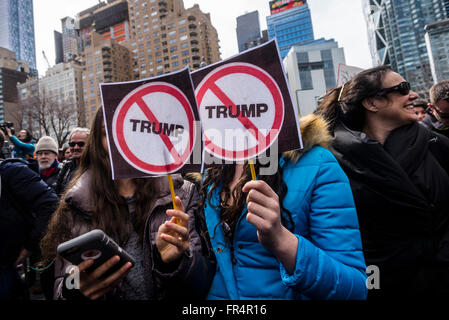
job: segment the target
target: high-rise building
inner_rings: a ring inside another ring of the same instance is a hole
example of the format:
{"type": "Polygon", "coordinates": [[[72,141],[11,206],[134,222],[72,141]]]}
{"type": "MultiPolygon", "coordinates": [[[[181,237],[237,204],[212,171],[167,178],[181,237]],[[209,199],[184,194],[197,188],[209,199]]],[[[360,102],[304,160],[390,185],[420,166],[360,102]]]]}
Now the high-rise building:
{"type": "Polygon", "coordinates": [[[83,56],[85,70],[82,75],[84,104],[84,112],[87,125],[93,120],[96,111],[101,105],[101,98],[99,90],[99,84],[110,82],[122,82],[130,80],[130,52],[125,46],[121,45],[114,39],[104,39],[104,36],[93,32],[90,38],[89,45],[84,47],[83,56]]]}
{"type": "Polygon", "coordinates": [[[0,0],[0,47],[6,48],[16,53],[17,60],[21,60],[26,61],[29,65],[31,74],[37,77],[37,72],[35,48],[34,26],[33,7],[33,0],[0,0]]]}
{"type": "Polygon", "coordinates": [[[429,58],[433,80],[435,84],[444,80],[448,80],[449,78],[449,19],[447,19],[436,23],[430,24],[425,27],[426,32],[425,35],[427,50],[429,58]]]}
{"type": "Polygon", "coordinates": [[[319,98],[325,94],[328,89],[336,87],[337,83],[339,64],[345,64],[344,50],[333,39],[329,40],[320,39],[310,44],[299,46],[293,46],[284,60],[284,64],[292,94],[295,98],[298,106],[299,114],[305,115],[314,111],[317,107],[317,102],[319,98]]]}
{"type": "Polygon", "coordinates": [[[125,0],[108,0],[108,3],[102,2],[92,7],[77,14],[77,17],[75,23],[75,28],[77,29],[79,40],[79,48],[81,52],[85,46],[89,46],[93,32],[94,32],[100,35],[105,39],[115,39],[119,44],[130,40],[129,23],[128,2],[125,0]]]}
{"type": "Polygon", "coordinates": [[[245,51],[245,45],[255,40],[260,38],[259,11],[254,11],[237,17],[237,27],[236,29],[238,45],[239,52],[245,51]]]}
{"type": "Polygon", "coordinates": [[[63,40],[62,33],[55,30],[54,29],[54,33],[55,53],[55,64],[61,63],[64,62],[63,47],[63,40]]]}
{"type": "Polygon", "coordinates": [[[449,1],[445,0],[363,0],[363,7],[368,29],[368,38],[374,65],[380,65],[389,64],[397,72],[410,82],[413,90],[419,94],[424,99],[428,97],[428,91],[433,83],[428,53],[426,47],[424,26],[446,19],[448,15],[447,6],[449,1]]]}
{"type": "Polygon", "coordinates": [[[302,45],[310,43],[314,40],[314,36],[310,10],[306,0],[277,0],[275,1],[270,1],[270,11],[271,15],[266,18],[267,20],[268,36],[270,40],[276,38],[278,43],[282,58],[284,58],[288,53],[291,47],[295,45],[302,45]]]}
{"type": "Polygon", "coordinates": [[[66,17],[61,19],[62,29],[62,34],[63,56],[63,61],[68,62],[72,60],[79,55],[78,40],[76,33],[75,24],[75,19],[70,17],[66,17]]]}
{"type": "Polygon", "coordinates": [[[0,123],[6,122],[13,122],[16,126],[21,127],[23,120],[18,109],[19,107],[19,100],[17,88],[17,83],[23,83],[27,79],[29,70],[26,63],[23,67],[16,59],[16,54],[10,50],[4,48],[0,48],[0,123]]]}
{"type": "Polygon", "coordinates": [[[139,79],[159,75],[180,69],[187,65],[192,69],[196,69],[200,67],[202,61],[207,64],[211,64],[220,60],[219,43],[217,31],[212,25],[209,13],[203,13],[197,4],[185,10],[183,0],[128,0],[131,31],[131,40],[129,46],[132,59],[132,79],[139,79]]]}

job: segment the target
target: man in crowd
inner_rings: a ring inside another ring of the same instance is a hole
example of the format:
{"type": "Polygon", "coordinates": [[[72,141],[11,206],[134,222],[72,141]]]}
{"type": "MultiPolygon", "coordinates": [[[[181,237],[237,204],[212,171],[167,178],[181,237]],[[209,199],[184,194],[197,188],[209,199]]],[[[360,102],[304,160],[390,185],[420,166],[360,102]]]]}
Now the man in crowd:
{"type": "Polygon", "coordinates": [[[421,123],[430,130],[441,134],[449,138],[449,80],[445,80],[438,83],[432,86],[430,90],[430,102],[428,105],[429,109],[428,112],[428,116],[421,123]]]}
{"type": "Polygon", "coordinates": [[[69,143],[71,154],[71,159],[64,164],[58,176],[57,180],[56,189],[55,189],[57,194],[60,195],[65,191],[65,189],[73,178],[79,164],[79,160],[81,156],[88,138],[90,130],[86,128],[78,128],[73,129],[69,137],[69,143]]]}
{"type": "Polygon", "coordinates": [[[52,137],[46,136],[41,137],[36,145],[36,151],[37,159],[39,166],[39,172],[42,179],[55,191],[57,180],[58,175],[61,170],[60,164],[57,159],[58,155],[58,146],[55,140],[52,137]]]}
{"type": "Polygon", "coordinates": [[[415,113],[418,117],[418,122],[420,122],[425,118],[427,114],[426,111],[428,107],[428,103],[426,101],[422,100],[414,100],[413,103],[415,113]]]}
{"type": "Polygon", "coordinates": [[[30,159],[35,159],[34,150],[35,152],[35,147],[32,141],[32,136],[30,131],[23,129],[18,133],[17,137],[12,134],[11,129],[7,127],[6,129],[6,133],[14,147],[12,150],[12,158],[20,158],[25,160],[30,159]]]}
{"type": "MultiPolygon", "coordinates": [[[[57,206],[59,199],[49,186],[40,178],[39,174],[29,168],[29,163],[21,159],[0,160],[0,178],[1,182],[0,197],[0,300],[24,298],[24,286],[16,269],[17,265],[21,263],[32,254],[39,255],[39,242],[47,228],[50,219],[57,206]]],[[[0,150],[3,144],[4,136],[0,131],[0,150]]]]}

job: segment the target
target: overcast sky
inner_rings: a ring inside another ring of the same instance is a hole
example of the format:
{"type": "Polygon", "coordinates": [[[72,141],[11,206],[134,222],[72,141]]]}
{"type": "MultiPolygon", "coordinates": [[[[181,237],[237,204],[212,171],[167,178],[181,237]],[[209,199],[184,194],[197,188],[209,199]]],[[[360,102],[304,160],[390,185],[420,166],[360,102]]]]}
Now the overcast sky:
{"type": "MultiPolygon", "coordinates": [[[[363,68],[368,68],[372,66],[367,39],[367,32],[361,4],[362,0],[308,0],[311,12],[315,38],[323,37],[327,39],[333,38],[344,48],[346,64],[363,68]]],[[[203,12],[210,12],[212,23],[218,31],[221,49],[221,58],[227,58],[238,53],[236,33],[236,17],[247,12],[258,10],[261,30],[266,29],[266,18],[269,14],[269,0],[184,0],[185,7],[188,8],[198,3],[203,12]]],[[[44,50],[49,62],[53,67],[55,60],[53,29],[61,32],[61,19],[67,16],[75,17],[77,13],[98,3],[98,0],[34,0],[34,14],[37,65],[40,76],[44,75],[47,68],[42,52],[44,50]]]]}

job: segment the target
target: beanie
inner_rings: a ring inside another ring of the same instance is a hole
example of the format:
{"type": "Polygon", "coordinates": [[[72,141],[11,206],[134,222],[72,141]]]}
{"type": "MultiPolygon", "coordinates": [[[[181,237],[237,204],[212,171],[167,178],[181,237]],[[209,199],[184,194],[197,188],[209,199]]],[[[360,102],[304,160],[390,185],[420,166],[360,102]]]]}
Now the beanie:
{"type": "Polygon", "coordinates": [[[40,138],[36,146],[35,151],[36,153],[40,151],[49,151],[54,152],[57,156],[58,154],[58,146],[56,142],[52,137],[48,136],[44,136],[40,138]]]}

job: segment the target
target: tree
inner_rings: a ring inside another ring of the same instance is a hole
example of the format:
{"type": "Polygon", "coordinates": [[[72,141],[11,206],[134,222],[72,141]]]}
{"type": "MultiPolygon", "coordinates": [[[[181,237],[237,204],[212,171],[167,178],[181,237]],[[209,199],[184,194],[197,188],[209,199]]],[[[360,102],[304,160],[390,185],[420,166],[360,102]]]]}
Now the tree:
{"type": "Polygon", "coordinates": [[[76,113],[75,104],[70,101],[61,101],[47,95],[45,91],[41,91],[39,96],[30,98],[22,102],[22,113],[28,115],[30,120],[39,127],[40,136],[45,135],[55,137],[59,146],[62,147],[66,141],[71,129],[76,125],[76,113]]]}

